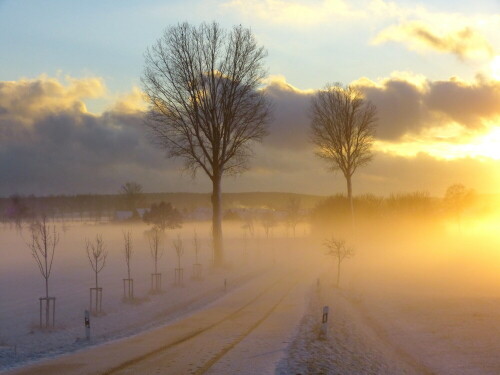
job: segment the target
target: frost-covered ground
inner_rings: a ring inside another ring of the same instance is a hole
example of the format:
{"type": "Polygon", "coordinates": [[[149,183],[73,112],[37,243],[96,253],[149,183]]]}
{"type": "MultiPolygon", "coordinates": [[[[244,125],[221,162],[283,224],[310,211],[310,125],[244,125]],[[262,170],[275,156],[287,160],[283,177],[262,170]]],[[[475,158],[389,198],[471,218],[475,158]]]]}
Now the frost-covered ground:
{"type": "Polygon", "coordinates": [[[387,338],[403,351],[410,354],[424,366],[436,374],[451,375],[500,375],[500,297],[432,297],[391,295],[383,298],[379,296],[365,297],[358,306],[361,311],[370,315],[376,324],[382,327],[387,338]]]}
{"type": "Polygon", "coordinates": [[[353,375],[378,374],[382,375],[425,374],[416,364],[411,361],[377,333],[374,326],[351,304],[342,291],[333,288],[330,278],[323,277],[319,286],[311,289],[308,309],[300,324],[295,338],[289,346],[286,357],[281,360],[276,369],[276,375],[299,374],[328,374],[353,375]],[[322,318],[323,306],[329,306],[329,310],[326,336],[322,331],[322,318]]]}
{"type": "Polygon", "coordinates": [[[225,243],[230,267],[208,273],[211,255],[208,244],[209,226],[203,223],[196,226],[203,243],[200,261],[204,267],[204,281],[190,280],[193,259],[192,238],[194,225],[188,224],[179,232],[185,242],[186,252],[182,261],[186,274],[184,287],[172,286],[175,256],[170,242],[177,232],[170,233],[160,269],[164,276],[164,293],[159,295],[148,294],[152,264],[144,233],[146,226],[74,224],[61,237],[51,279],[51,295],[57,296],[56,329],[47,333],[38,329],[38,297],[43,295],[43,283],[23,238],[19,233],[3,228],[0,233],[0,370],[61,353],[84,348],[83,312],[88,307],[89,289],[93,281],[83,242],[101,232],[109,252],[108,264],[101,274],[101,283],[104,289],[104,316],[91,318],[93,338],[90,345],[130,336],[184,319],[192,313],[203,311],[229,297],[234,290],[243,290],[262,277],[267,277],[278,269],[293,279],[296,274],[282,267],[288,263],[304,268],[316,267],[318,272],[331,269],[321,277],[320,288],[304,286],[292,296],[294,309],[279,308],[280,315],[271,315],[216,363],[212,369],[220,374],[251,373],[259,361],[263,373],[288,374],[436,374],[453,375],[500,374],[500,300],[497,288],[500,284],[499,259],[495,242],[485,243],[479,252],[469,253],[477,238],[464,236],[453,244],[441,235],[432,238],[397,241],[396,236],[378,242],[373,235],[355,244],[357,256],[343,265],[341,289],[333,288],[335,273],[332,258],[326,257],[320,241],[304,238],[294,240],[281,233],[275,233],[272,239],[266,240],[261,232],[256,238],[246,240],[240,225],[226,231],[225,243]],[[132,230],[135,251],[131,262],[137,300],[133,305],[122,301],[125,272],[122,230],[132,230]],[[325,340],[317,337],[323,305],[330,306],[328,336],[325,340]],[[226,278],[229,290],[223,291],[226,278]],[[304,311],[302,320],[296,315],[304,311]],[[287,313],[295,316],[288,320],[287,313]]]}
{"type": "Polygon", "coordinates": [[[39,329],[39,311],[38,298],[44,294],[43,280],[26,245],[29,234],[25,228],[21,233],[7,228],[1,229],[0,263],[0,370],[24,364],[30,361],[83,348],[89,344],[84,338],[84,311],[89,308],[89,288],[93,286],[94,279],[85,251],[85,238],[93,239],[97,233],[102,234],[106,248],[109,253],[105,267],[99,275],[99,283],[103,288],[103,316],[91,317],[91,345],[130,335],[159,326],[200,308],[225,294],[224,280],[229,290],[237,288],[254,278],[266,273],[272,262],[272,253],[263,251],[266,247],[263,240],[255,239],[253,248],[240,238],[243,234],[239,227],[227,233],[226,239],[227,267],[216,271],[210,268],[212,254],[209,244],[209,226],[205,224],[187,224],[180,230],[168,233],[164,246],[164,254],[159,263],[159,270],[163,275],[163,293],[150,295],[150,275],[154,268],[144,231],[148,229],[145,225],[85,224],[71,224],[66,232],[60,231],[60,242],[56,249],[54,264],[50,280],[50,295],[56,297],[56,327],[49,331],[39,329]],[[133,251],[131,265],[136,299],[132,302],[123,301],[123,280],[126,276],[126,267],[123,252],[123,230],[132,231],[133,251]],[[185,252],[182,258],[182,265],[185,270],[184,285],[180,287],[172,285],[177,260],[171,242],[178,233],[184,240],[185,252]],[[203,266],[203,279],[199,281],[191,279],[194,260],[193,233],[195,227],[202,244],[199,261],[203,266]]]}
{"type": "Polygon", "coordinates": [[[455,375],[500,375],[500,258],[498,238],[491,232],[468,231],[459,235],[442,231],[431,233],[420,231],[413,237],[406,234],[412,231],[393,230],[389,235],[384,231],[358,241],[356,258],[345,262],[340,290],[334,287],[335,267],[321,284],[320,292],[312,291],[307,312],[302,320],[295,338],[287,349],[287,354],[277,367],[276,374],[432,374],[455,375]],[[324,305],[330,305],[329,336],[326,340],[319,339],[318,334],[321,318],[321,310],[324,305]]]}

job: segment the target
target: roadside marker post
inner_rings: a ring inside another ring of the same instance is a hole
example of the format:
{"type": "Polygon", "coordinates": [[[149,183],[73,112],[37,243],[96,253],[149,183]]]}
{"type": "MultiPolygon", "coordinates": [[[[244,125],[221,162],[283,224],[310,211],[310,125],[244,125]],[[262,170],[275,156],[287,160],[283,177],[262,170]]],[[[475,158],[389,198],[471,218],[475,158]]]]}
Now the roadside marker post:
{"type": "Polygon", "coordinates": [[[85,326],[86,340],[90,340],[90,314],[89,310],[85,310],[85,315],[84,322],[85,326]]]}
{"type": "Polygon", "coordinates": [[[322,321],[321,333],[320,333],[323,338],[326,338],[327,336],[327,332],[328,318],[329,308],[328,306],[324,306],[323,308],[322,321]]]}

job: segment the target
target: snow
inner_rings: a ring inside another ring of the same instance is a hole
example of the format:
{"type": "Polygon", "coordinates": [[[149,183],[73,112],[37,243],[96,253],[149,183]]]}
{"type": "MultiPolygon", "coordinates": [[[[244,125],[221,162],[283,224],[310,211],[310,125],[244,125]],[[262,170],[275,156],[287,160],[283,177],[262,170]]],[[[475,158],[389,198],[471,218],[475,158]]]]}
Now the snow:
{"type": "Polygon", "coordinates": [[[354,375],[375,374],[396,375],[425,373],[415,368],[398,353],[392,345],[384,340],[375,330],[373,326],[351,303],[344,293],[333,287],[330,276],[322,276],[320,285],[312,288],[309,295],[308,309],[301,322],[296,336],[287,349],[287,354],[280,362],[276,370],[276,375],[297,374],[331,374],[354,375]],[[324,305],[329,307],[326,338],[321,331],[321,322],[324,305]]]}
{"type": "Polygon", "coordinates": [[[232,266],[216,272],[210,271],[211,253],[209,242],[209,227],[198,223],[195,228],[202,241],[200,255],[204,276],[201,281],[190,280],[194,254],[192,239],[195,227],[187,224],[182,230],[168,234],[163,257],[160,261],[159,272],[163,272],[163,294],[149,294],[150,275],[153,271],[153,264],[144,232],[148,229],[145,225],[81,224],[72,224],[67,232],[61,232],[61,239],[57,248],[50,283],[50,295],[56,297],[56,327],[47,331],[39,329],[39,298],[44,292],[43,280],[26,245],[25,239],[29,234],[25,228],[22,233],[4,227],[2,234],[0,280],[0,370],[9,368],[46,357],[77,350],[85,347],[128,336],[159,326],[200,308],[224,295],[224,280],[228,281],[228,288],[233,289],[266,272],[263,267],[242,267],[243,262],[255,262],[257,255],[236,247],[235,240],[228,236],[226,245],[235,247],[228,254],[227,262],[232,266]],[[84,341],[84,311],[89,308],[89,288],[94,286],[94,279],[85,251],[85,238],[91,239],[101,232],[109,254],[106,266],[99,276],[99,282],[103,289],[103,315],[98,317],[91,316],[91,343],[84,341]],[[123,230],[131,230],[133,239],[133,253],[131,263],[136,300],[132,303],[124,301],[122,279],[126,277],[126,266],[123,254],[123,230]],[[182,235],[186,250],[182,260],[185,281],[183,287],[174,287],[173,282],[176,260],[171,241],[178,232],[182,235]]]}
{"type": "MultiPolygon", "coordinates": [[[[164,293],[156,295],[149,294],[150,275],[153,270],[144,225],[72,224],[66,233],[62,233],[50,281],[51,295],[57,297],[56,328],[48,331],[38,329],[38,297],[43,295],[43,281],[25,243],[26,231],[21,234],[7,228],[0,229],[0,371],[69,352],[91,363],[104,355],[102,348],[109,347],[116,356],[107,366],[116,366],[134,351],[134,343],[140,342],[143,353],[158,347],[166,336],[175,341],[192,328],[192,322],[206,322],[226,315],[247,297],[259,291],[280,275],[290,280],[290,291],[278,302],[270,299],[268,305],[254,305],[266,319],[242,315],[195,343],[201,359],[218,358],[206,372],[214,374],[378,374],[442,374],[447,375],[500,374],[500,299],[498,295],[498,257],[492,247],[470,255],[467,250],[469,245],[477,242],[474,238],[460,237],[460,246],[441,235],[433,239],[409,241],[405,236],[398,242],[396,236],[378,241],[368,235],[356,244],[357,256],[344,264],[340,288],[334,287],[335,273],[332,259],[325,256],[320,243],[311,238],[289,239],[277,229],[272,239],[248,238],[240,224],[226,231],[225,245],[229,267],[210,273],[209,224],[196,223],[196,230],[202,241],[201,261],[205,278],[201,281],[190,280],[194,255],[192,240],[195,224],[189,224],[179,231],[170,233],[159,271],[163,273],[164,293]],[[88,308],[89,288],[93,286],[92,273],[85,252],[85,238],[93,239],[98,232],[102,234],[109,253],[108,263],[99,278],[104,290],[104,316],[91,317],[92,339],[90,343],[84,340],[83,313],[88,308]],[[133,238],[132,274],[137,298],[133,304],[123,301],[123,278],[127,277],[123,252],[123,230],[131,230],[133,238]],[[186,279],[183,287],[172,286],[176,259],[171,242],[179,232],[187,250],[182,260],[186,279]],[[330,308],[327,338],[319,338],[320,321],[324,305],[330,308]],[[308,275],[300,278],[296,266],[308,275]],[[319,271],[321,276],[319,289],[315,281],[319,271]],[[224,280],[228,280],[228,289],[224,290],[224,280]]],[[[169,362],[174,354],[179,367],[193,365],[188,355],[194,351],[191,342],[176,348],[162,360],[169,362]]],[[[157,370],[156,357],[145,367],[157,370]]]]}

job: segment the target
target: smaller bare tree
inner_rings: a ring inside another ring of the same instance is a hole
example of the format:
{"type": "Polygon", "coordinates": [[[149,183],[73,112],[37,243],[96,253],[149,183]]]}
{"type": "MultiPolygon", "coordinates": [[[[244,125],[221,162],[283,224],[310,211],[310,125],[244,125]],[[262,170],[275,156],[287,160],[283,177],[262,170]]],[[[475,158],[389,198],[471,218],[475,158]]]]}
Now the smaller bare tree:
{"type": "Polygon", "coordinates": [[[60,238],[55,226],[51,226],[47,223],[47,219],[44,215],[40,221],[37,221],[31,225],[31,241],[28,245],[45,282],[45,326],[48,327],[50,322],[49,284],[49,280],[52,268],[54,258],[55,250],[60,238]]]}
{"type": "Polygon", "coordinates": [[[135,182],[127,182],[121,186],[120,192],[122,193],[126,203],[127,207],[132,213],[132,218],[137,219],[138,217],[137,206],[141,199],[143,193],[143,189],[141,185],[135,182]]]}
{"type": "Polygon", "coordinates": [[[464,185],[460,184],[453,184],[447,188],[444,199],[444,202],[447,207],[455,216],[458,226],[460,233],[461,231],[461,227],[462,215],[464,211],[473,201],[475,194],[474,189],[467,189],[464,185]]]}
{"type": "Polygon", "coordinates": [[[193,278],[196,279],[200,279],[201,277],[201,271],[202,273],[201,265],[199,262],[199,253],[201,246],[196,230],[194,231],[193,242],[195,254],[195,262],[193,265],[193,278]]]}
{"type": "Polygon", "coordinates": [[[337,279],[336,286],[339,286],[340,277],[341,263],[346,259],[352,258],[355,254],[354,250],[350,247],[347,247],[344,240],[332,238],[328,239],[324,242],[324,246],[329,250],[327,255],[332,255],[337,261],[337,279]]]}
{"type": "Polygon", "coordinates": [[[157,293],[161,291],[161,281],[162,275],[158,271],[158,261],[162,258],[163,254],[163,250],[161,247],[161,242],[164,235],[164,232],[160,230],[157,226],[153,226],[150,231],[147,232],[147,236],[150,250],[150,253],[154,263],[154,273],[151,274],[151,293],[157,293]]]}
{"type": "Polygon", "coordinates": [[[124,297],[129,299],[133,299],[133,280],[131,277],[131,271],[130,264],[133,252],[132,245],[131,233],[132,232],[128,231],[123,233],[124,239],[124,254],[127,267],[127,279],[123,279],[124,286],[124,297]]]}
{"type": "Polygon", "coordinates": [[[198,264],[199,262],[199,253],[201,246],[196,230],[194,232],[193,238],[193,242],[195,253],[195,263],[198,264]]]}
{"type": "Polygon", "coordinates": [[[248,234],[253,238],[255,234],[255,230],[253,218],[250,216],[248,216],[244,218],[244,223],[242,227],[245,231],[245,234],[248,230],[248,234]]]}
{"type": "Polygon", "coordinates": [[[291,197],[288,202],[286,209],[286,222],[288,227],[292,229],[294,239],[296,235],[296,227],[299,222],[301,218],[300,212],[301,202],[300,198],[295,197],[291,197]]]}
{"type": "Polygon", "coordinates": [[[179,234],[177,234],[177,238],[173,241],[173,246],[175,250],[177,257],[177,267],[175,270],[175,283],[178,285],[182,284],[183,278],[182,276],[183,270],[181,267],[181,259],[184,252],[184,249],[183,242],[179,234]]]}
{"type": "MultiPolygon", "coordinates": [[[[95,243],[90,241],[91,240],[86,240],[86,250],[89,261],[93,270],[95,274],[95,302],[96,312],[99,312],[101,309],[101,298],[99,298],[99,293],[102,297],[102,289],[99,288],[98,279],[98,275],[102,270],[106,264],[107,252],[105,249],[102,237],[101,235],[96,235],[95,243]],[[101,290],[101,293],[98,292],[101,290]]],[[[91,290],[91,303],[92,301],[92,288],[91,290]]]]}
{"type": "Polygon", "coordinates": [[[158,227],[153,227],[148,233],[148,238],[150,253],[154,263],[154,273],[157,274],[158,272],[158,262],[163,255],[163,250],[161,247],[161,242],[162,232],[158,227]]]}
{"type": "Polygon", "coordinates": [[[268,211],[262,215],[261,219],[261,223],[264,229],[266,236],[266,238],[269,238],[273,228],[277,225],[277,221],[275,215],[273,211],[268,211]]]}

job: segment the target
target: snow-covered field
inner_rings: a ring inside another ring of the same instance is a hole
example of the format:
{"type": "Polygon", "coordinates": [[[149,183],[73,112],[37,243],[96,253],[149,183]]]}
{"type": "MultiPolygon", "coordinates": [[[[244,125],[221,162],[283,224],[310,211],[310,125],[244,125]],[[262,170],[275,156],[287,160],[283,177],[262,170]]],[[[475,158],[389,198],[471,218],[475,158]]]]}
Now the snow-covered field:
{"type": "Polygon", "coordinates": [[[395,230],[389,235],[384,231],[358,241],[356,258],[346,262],[340,291],[334,287],[335,271],[323,276],[320,290],[311,290],[308,310],[303,318],[297,335],[277,369],[276,374],[401,374],[484,375],[500,375],[500,243],[492,231],[470,229],[457,235],[456,231],[416,232],[395,230]],[[324,305],[330,305],[329,336],[325,341],[317,337],[324,305]]]}
{"type": "Polygon", "coordinates": [[[155,327],[195,310],[224,295],[226,282],[228,289],[233,289],[266,272],[273,261],[274,252],[268,251],[263,239],[254,239],[252,248],[247,241],[242,241],[243,232],[239,226],[230,227],[226,234],[225,242],[228,267],[215,271],[210,267],[212,256],[209,238],[210,227],[207,223],[188,224],[179,230],[168,232],[164,246],[164,254],[159,263],[159,270],[163,278],[163,293],[150,295],[150,275],[154,269],[145,232],[149,227],[143,225],[88,224],[73,223],[65,233],[60,229],[60,241],[56,249],[54,264],[50,278],[50,295],[56,297],[56,328],[49,331],[39,329],[39,297],[44,296],[44,283],[26,244],[30,234],[26,228],[21,232],[5,227],[1,229],[0,270],[0,369],[4,369],[41,358],[79,349],[89,344],[84,339],[84,311],[89,308],[89,288],[94,286],[93,274],[85,250],[85,238],[92,239],[98,234],[102,235],[108,255],[105,267],[99,275],[99,283],[103,288],[103,316],[91,317],[92,345],[126,336],[155,327]],[[131,264],[135,300],[129,303],[123,299],[123,278],[126,278],[126,266],[123,251],[123,231],[132,231],[133,254],[131,264]],[[184,286],[174,286],[174,270],[177,260],[171,241],[178,233],[183,238],[185,251],[181,261],[184,269],[184,286]],[[199,281],[191,279],[194,257],[193,234],[195,229],[202,242],[199,261],[203,266],[203,279],[199,281]]]}
{"type": "Polygon", "coordinates": [[[101,232],[109,253],[108,264],[102,272],[100,282],[104,289],[103,316],[91,318],[92,334],[91,344],[99,344],[178,322],[189,321],[190,314],[212,309],[236,297],[235,290],[259,290],[252,286],[279,272],[293,280],[300,268],[309,271],[309,279],[321,271],[320,288],[314,282],[306,283],[292,296],[294,309],[278,308],[280,315],[272,314],[255,326],[250,335],[226,352],[208,373],[250,373],[259,360],[277,374],[443,374],[447,375],[500,374],[500,257],[497,250],[498,242],[494,237],[480,243],[484,232],[469,232],[458,237],[452,232],[415,230],[410,236],[402,231],[389,234],[375,230],[355,240],[356,256],[342,265],[341,289],[334,288],[335,270],[333,259],[325,255],[320,238],[288,238],[284,231],[277,231],[269,240],[261,233],[250,241],[239,226],[226,226],[225,244],[228,267],[210,272],[209,224],[197,224],[196,229],[202,240],[201,262],[204,268],[204,281],[190,280],[194,254],[192,243],[194,224],[188,224],[179,231],[186,248],[182,263],[186,271],[184,287],[172,286],[175,255],[170,242],[177,232],[170,232],[160,269],[164,278],[164,293],[157,295],[148,294],[153,266],[144,232],[147,226],[73,224],[66,233],[62,233],[51,278],[51,294],[57,297],[56,328],[49,332],[38,330],[38,299],[43,293],[43,283],[23,238],[19,233],[5,228],[1,229],[0,266],[0,369],[6,369],[60,353],[71,352],[89,345],[84,339],[83,312],[88,308],[89,290],[94,280],[85,252],[85,240],[101,232]],[[132,230],[134,249],[132,272],[137,300],[133,304],[124,302],[122,279],[126,277],[122,230],[132,230]],[[318,337],[322,308],[330,305],[328,336],[325,340],[318,337]],[[229,286],[224,291],[224,279],[229,286]]]}

